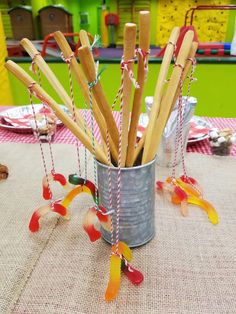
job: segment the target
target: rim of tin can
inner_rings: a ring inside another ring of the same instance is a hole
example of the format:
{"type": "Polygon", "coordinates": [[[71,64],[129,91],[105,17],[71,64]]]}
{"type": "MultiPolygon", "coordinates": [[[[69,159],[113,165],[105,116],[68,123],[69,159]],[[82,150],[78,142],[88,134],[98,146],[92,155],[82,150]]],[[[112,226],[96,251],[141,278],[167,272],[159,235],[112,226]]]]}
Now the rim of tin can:
{"type": "MultiPolygon", "coordinates": [[[[156,161],[156,155],[155,158],[151,161],[143,165],[136,166],[132,167],[124,167],[120,169],[123,171],[127,171],[134,170],[138,169],[143,168],[150,165],[156,161]]],[[[107,165],[105,165],[97,160],[96,159],[97,164],[98,164],[102,167],[106,169],[109,169],[113,171],[117,171],[118,169],[118,167],[113,167],[115,166],[110,167],[107,165]]]]}

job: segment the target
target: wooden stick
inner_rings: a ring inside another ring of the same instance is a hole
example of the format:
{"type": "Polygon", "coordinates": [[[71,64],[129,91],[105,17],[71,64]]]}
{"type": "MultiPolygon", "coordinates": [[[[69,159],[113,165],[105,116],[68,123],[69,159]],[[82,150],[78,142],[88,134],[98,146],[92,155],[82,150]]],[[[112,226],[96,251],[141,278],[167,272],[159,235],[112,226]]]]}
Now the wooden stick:
{"type": "MultiPolygon", "coordinates": [[[[53,88],[57,93],[62,100],[65,105],[72,114],[73,114],[73,105],[71,99],[57,78],[38,51],[31,42],[27,38],[23,38],[20,43],[34,61],[46,77],[53,88]]],[[[84,126],[84,120],[82,116],[76,110],[75,116],[76,114],[76,121],[80,126],[84,126]]]]}
{"type": "MultiPolygon", "coordinates": [[[[144,65],[143,58],[139,53],[138,58],[138,69],[137,80],[140,87],[141,88],[135,89],[132,111],[130,126],[128,137],[128,148],[126,160],[126,166],[132,166],[133,164],[134,154],[138,125],[142,102],[143,93],[145,80],[145,74],[146,76],[144,65]]],[[[150,39],[150,11],[141,11],[139,16],[140,20],[139,25],[139,46],[144,53],[149,51],[150,39]]],[[[146,62],[148,62],[148,54],[146,57],[146,62]]]]}
{"type": "MultiPolygon", "coordinates": [[[[91,47],[88,35],[86,31],[82,29],[81,31],[80,29],[79,36],[81,44],[81,46],[86,46],[91,47]]],[[[103,139],[103,135],[101,139],[102,143],[102,146],[104,151],[107,156],[108,156],[108,149],[106,143],[107,142],[103,139]]],[[[112,142],[110,139],[110,147],[112,146],[112,142]]],[[[94,96],[93,98],[93,102],[95,102],[94,96]]]]}
{"type": "MultiPolygon", "coordinates": [[[[92,92],[95,98],[101,112],[106,122],[108,131],[117,153],[118,154],[119,133],[111,110],[108,103],[104,93],[100,82],[99,81],[92,87],[92,92]]],[[[82,67],[88,81],[89,82],[95,82],[96,78],[96,72],[93,59],[91,52],[87,46],[83,46],[78,49],[78,53],[82,67]]]]}
{"type": "Polygon", "coordinates": [[[155,126],[151,135],[149,141],[145,141],[143,156],[142,161],[142,165],[152,160],[155,156],[162,134],[164,128],[168,119],[170,110],[171,110],[174,99],[176,92],[179,87],[181,77],[182,73],[182,68],[184,68],[191,49],[193,37],[194,35],[193,31],[188,31],[185,35],[176,61],[176,65],[173,70],[166,92],[162,99],[159,114],[157,118],[155,126]]]}
{"type": "Polygon", "coordinates": [[[82,29],[83,30],[80,30],[79,34],[79,38],[82,46],[86,46],[90,47],[90,42],[86,31],[82,29]]]}
{"type": "MultiPolygon", "coordinates": [[[[121,145],[121,162],[120,166],[124,168],[127,154],[128,140],[129,123],[130,115],[130,106],[132,94],[132,82],[130,79],[128,71],[124,70],[123,77],[123,95],[122,100],[123,104],[122,117],[122,122],[121,145]]],[[[135,54],[136,32],[136,24],[130,23],[126,23],[124,30],[124,63],[134,58],[135,54]]],[[[131,70],[133,70],[133,64],[131,63],[128,65],[131,70]]]]}
{"type": "MultiPolygon", "coordinates": [[[[93,155],[93,146],[89,137],[61,108],[37,83],[32,85],[32,91],[44,99],[46,103],[50,106],[57,116],[64,124],[86,147],[93,155]]],[[[5,67],[13,74],[28,88],[34,81],[31,76],[30,76],[20,67],[14,62],[10,60],[6,62],[5,67]]],[[[108,164],[107,158],[104,153],[95,141],[95,155],[98,160],[103,163],[108,164]]]]}
{"type": "MultiPolygon", "coordinates": [[[[88,105],[90,102],[88,88],[86,81],[87,81],[82,70],[75,57],[73,56],[71,63],[71,68],[74,74],[78,84],[79,85],[87,103],[88,105]]],[[[104,141],[106,141],[106,128],[107,128],[105,120],[101,112],[94,96],[92,96],[93,108],[94,116],[98,125],[100,129],[101,135],[104,141]]],[[[70,57],[73,53],[66,39],[63,34],[59,31],[58,31],[54,33],[54,37],[58,45],[63,53],[65,57],[70,57]]],[[[118,161],[118,151],[113,141],[111,139],[110,144],[111,155],[116,162],[118,161]]],[[[83,31],[82,34],[82,40],[84,44],[88,40],[84,39],[85,35],[83,31]]],[[[86,35],[87,37],[87,32],[86,35]]]]}
{"type": "Polygon", "coordinates": [[[153,103],[149,117],[149,121],[148,125],[143,134],[134,152],[132,163],[133,164],[136,160],[142,149],[146,140],[148,133],[148,141],[150,144],[150,137],[152,133],[155,126],[157,117],[159,112],[160,105],[164,90],[165,83],[168,73],[169,68],[173,54],[175,49],[175,45],[179,36],[180,31],[180,27],[174,27],[169,38],[163,58],[159,73],[155,90],[154,94],[153,103]]]}
{"type": "Polygon", "coordinates": [[[144,137],[145,142],[144,143],[144,149],[145,153],[150,150],[150,148],[152,145],[151,138],[156,124],[156,120],[160,109],[160,104],[162,99],[164,87],[165,85],[165,81],[167,77],[169,68],[173,55],[175,48],[176,43],[179,36],[180,31],[180,27],[174,27],[171,33],[168,43],[167,43],[165,52],[158,77],[157,84],[155,90],[154,96],[153,103],[149,117],[149,121],[148,125],[146,129],[146,138],[144,137]]]}

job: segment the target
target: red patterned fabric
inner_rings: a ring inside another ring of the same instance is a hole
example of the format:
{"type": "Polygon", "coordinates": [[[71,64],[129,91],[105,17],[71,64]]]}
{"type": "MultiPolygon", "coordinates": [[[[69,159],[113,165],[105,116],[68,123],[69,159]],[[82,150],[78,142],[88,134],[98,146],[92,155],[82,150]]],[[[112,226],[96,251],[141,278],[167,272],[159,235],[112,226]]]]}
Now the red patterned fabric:
{"type": "MultiPolygon", "coordinates": [[[[16,133],[0,128],[0,143],[8,142],[25,143],[37,143],[37,141],[32,134],[20,134],[16,133]]],[[[203,117],[207,122],[211,123],[212,126],[220,129],[227,128],[225,127],[232,129],[236,134],[236,118],[215,118],[203,117]]],[[[77,140],[74,136],[68,129],[63,126],[58,128],[56,134],[54,138],[54,143],[60,143],[75,144],[77,140]]],[[[189,144],[187,148],[187,152],[194,152],[206,154],[211,156],[211,151],[208,139],[206,139],[201,141],[189,144]]],[[[236,143],[232,146],[231,155],[236,157],[236,143]]],[[[97,125],[95,127],[95,136],[99,139],[99,131],[97,125]]],[[[119,113],[114,111],[114,116],[117,123],[119,120],[119,113]]],[[[10,107],[5,107],[1,106],[0,111],[5,110],[10,107]]],[[[79,110],[84,117],[86,111],[84,110],[79,110]]],[[[88,114],[89,118],[88,120],[89,124],[91,123],[89,113],[88,114]]],[[[80,143],[81,147],[83,145],[80,143]]]]}

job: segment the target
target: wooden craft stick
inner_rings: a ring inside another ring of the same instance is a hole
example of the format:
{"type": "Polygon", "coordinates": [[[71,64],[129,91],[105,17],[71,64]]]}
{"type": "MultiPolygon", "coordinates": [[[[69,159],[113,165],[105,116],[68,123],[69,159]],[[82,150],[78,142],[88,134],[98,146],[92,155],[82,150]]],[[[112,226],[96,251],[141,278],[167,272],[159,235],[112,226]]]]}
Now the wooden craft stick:
{"type": "Polygon", "coordinates": [[[166,46],[165,54],[164,54],[156,86],[154,94],[153,103],[149,117],[149,122],[143,139],[144,141],[144,149],[145,153],[150,150],[150,146],[152,145],[151,138],[156,124],[156,120],[159,112],[161,100],[162,100],[163,92],[165,84],[165,81],[167,77],[169,68],[173,55],[178,37],[179,37],[180,29],[179,27],[174,27],[172,31],[168,42],[166,46]]]}
{"type": "Polygon", "coordinates": [[[150,137],[152,133],[155,126],[157,117],[159,112],[160,105],[164,90],[165,83],[168,73],[169,68],[173,55],[175,49],[175,45],[178,39],[180,31],[180,27],[174,27],[169,38],[164,55],[162,61],[160,69],[154,94],[153,103],[149,117],[149,123],[135,149],[133,157],[132,164],[135,162],[143,147],[146,140],[147,134],[149,139],[148,141],[150,144],[150,137]]]}
{"type": "MultiPolygon", "coordinates": [[[[90,102],[88,88],[86,81],[87,81],[84,74],[73,53],[66,39],[63,34],[59,31],[58,31],[54,33],[54,37],[59,47],[63,53],[66,58],[72,55],[73,55],[71,63],[71,68],[76,79],[78,84],[79,85],[87,103],[88,105],[90,102]]],[[[93,108],[93,113],[100,130],[102,139],[106,142],[106,123],[104,118],[101,112],[94,96],[92,96],[93,108]]],[[[113,142],[112,139],[110,142],[110,146],[111,154],[113,158],[117,163],[118,160],[118,152],[117,148],[113,142]]],[[[83,39],[83,43],[82,44],[87,41],[83,39]]],[[[85,33],[82,33],[84,37],[83,38],[85,37],[85,33]]],[[[86,35],[87,37],[87,32],[86,35]]]]}
{"type": "Polygon", "coordinates": [[[81,31],[80,29],[79,36],[80,42],[82,46],[86,46],[90,47],[90,42],[86,31],[82,29],[81,31]]]}
{"type": "MultiPolygon", "coordinates": [[[[70,118],[52,98],[36,83],[31,87],[34,92],[42,98],[44,99],[46,103],[50,106],[57,116],[64,124],[86,147],[93,155],[93,146],[91,140],[87,134],[70,118]]],[[[14,62],[10,60],[6,62],[5,67],[13,74],[28,88],[34,81],[31,76],[30,76],[20,67],[14,62]]],[[[108,164],[107,158],[97,142],[95,142],[95,155],[98,160],[103,163],[108,164]]]]}
{"type": "MultiPolygon", "coordinates": [[[[43,73],[48,80],[51,85],[57,93],[62,100],[65,105],[72,114],[73,114],[73,105],[71,99],[55,75],[42,57],[40,53],[38,51],[34,46],[31,41],[26,38],[23,38],[20,43],[37,65],[43,73]]],[[[76,118],[76,122],[81,126],[85,125],[84,124],[84,120],[82,116],[80,115],[78,111],[77,110],[75,114],[76,118]]]]}
{"type": "MultiPolygon", "coordinates": [[[[138,69],[137,80],[140,87],[141,88],[135,89],[132,111],[130,126],[128,137],[128,148],[126,160],[126,166],[133,166],[134,153],[136,141],[137,131],[142,102],[143,93],[146,73],[145,74],[144,62],[143,58],[139,53],[138,58],[138,69]]],[[[149,53],[150,39],[150,11],[140,11],[139,18],[140,19],[139,24],[139,48],[145,53],[149,53]]],[[[146,55],[146,62],[148,62],[148,55],[146,55]]]]}
{"type": "MultiPolygon", "coordinates": [[[[108,131],[117,153],[118,153],[119,133],[113,116],[105,95],[102,88],[101,84],[98,79],[98,81],[94,85],[92,89],[92,92],[102,114],[105,119],[107,126],[108,131]]],[[[78,49],[78,54],[83,70],[88,82],[95,82],[96,80],[96,72],[94,64],[93,56],[92,56],[91,52],[87,46],[83,46],[78,49]]]]}
{"type": "MultiPolygon", "coordinates": [[[[129,118],[130,120],[130,106],[132,94],[132,82],[129,76],[128,71],[124,70],[123,79],[123,95],[122,99],[123,105],[122,118],[122,122],[121,145],[121,162],[120,166],[123,167],[125,166],[128,144],[129,118]]],[[[124,30],[124,63],[134,58],[135,54],[136,34],[136,24],[130,23],[126,23],[124,30]]],[[[129,62],[128,67],[133,71],[133,64],[129,62]]]]}
{"type": "Polygon", "coordinates": [[[150,161],[154,158],[165,126],[168,119],[170,110],[171,110],[174,99],[176,92],[179,87],[182,72],[182,68],[184,68],[192,46],[192,42],[194,34],[193,31],[188,31],[185,35],[176,61],[176,65],[173,70],[166,92],[162,99],[159,114],[157,118],[155,126],[151,135],[149,141],[145,141],[143,156],[142,161],[142,165],[150,161]]]}
{"type": "MultiPolygon", "coordinates": [[[[91,47],[88,35],[86,31],[82,29],[82,31],[81,29],[79,33],[79,37],[81,45],[82,46],[86,46],[91,47]]],[[[106,143],[107,142],[103,139],[103,135],[101,139],[102,143],[102,146],[104,151],[107,156],[108,156],[108,149],[106,143]]],[[[110,147],[112,146],[112,142],[110,139],[110,147]]],[[[95,100],[93,96],[93,100],[95,103],[95,100]]],[[[117,163],[117,160],[116,161],[117,163]]]]}

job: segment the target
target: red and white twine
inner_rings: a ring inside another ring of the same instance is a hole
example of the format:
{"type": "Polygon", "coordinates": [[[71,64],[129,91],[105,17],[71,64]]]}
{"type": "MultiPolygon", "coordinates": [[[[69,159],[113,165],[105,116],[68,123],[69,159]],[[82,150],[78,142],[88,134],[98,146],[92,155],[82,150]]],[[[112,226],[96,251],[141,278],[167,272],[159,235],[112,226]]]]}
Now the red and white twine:
{"type": "Polygon", "coordinates": [[[144,51],[144,50],[140,48],[136,48],[135,53],[136,51],[136,56],[140,55],[143,61],[144,70],[145,74],[145,80],[147,79],[148,71],[148,56],[150,53],[150,51],[144,51]]]}
{"type": "MultiPolygon", "coordinates": [[[[43,103],[47,104],[45,100],[42,96],[37,94],[33,89],[33,87],[36,83],[37,82],[32,82],[28,87],[29,95],[30,99],[30,103],[32,108],[36,130],[38,140],[40,148],[41,155],[43,163],[43,166],[47,183],[50,196],[51,205],[53,208],[53,200],[52,202],[53,195],[50,186],[49,178],[46,161],[44,154],[42,143],[40,140],[39,135],[39,131],[38,122],[37,122],[35,109],[33,104],[32,95],[33,95],[42,101],[43,101],[43,103]]],[[[52,166],[52,173],[55,172],[55,167],[53,158],[52,151],[50,150],[52,166]]]]}
{"type": "MultiPolygon", "coordinates": [[[[73,118],[74,122],[76,122],[76,111],[74,98],[73,85],[71,69],[71,63],[74,56],[74,53],[73,53],[68,57],[66,58],[63,53],[62,51],[61,53],[61,57],[63,61],[67,64],[68,68],[69,81],[70,93],[71,100],[72,104],[73,118]]],[[[79,176],[81,176],[81,166],[80,159],[79,146],[79,142],[77,138],[76,140],[77,160],[79,173],[79,176]]]]}

